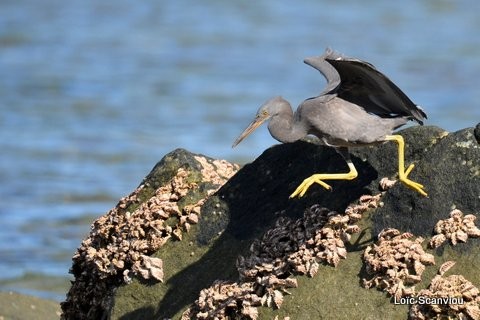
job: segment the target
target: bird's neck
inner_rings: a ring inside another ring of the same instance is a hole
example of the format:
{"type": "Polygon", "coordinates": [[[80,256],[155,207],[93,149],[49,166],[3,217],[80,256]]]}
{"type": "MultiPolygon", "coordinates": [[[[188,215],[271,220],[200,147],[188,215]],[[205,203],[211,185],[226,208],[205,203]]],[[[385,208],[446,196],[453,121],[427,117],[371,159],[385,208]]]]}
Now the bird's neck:
{"type": "Polygon", "coordinates": [[[279,112],[279,115],[273,116],[269,122],[268,127],[271,135],[277,140],[283,143],[287,143],[294,142],[303,138],[308,134],[307,129],[296,119],[291,107],[292,106],[285,106],[283,112],[279,112]]]}

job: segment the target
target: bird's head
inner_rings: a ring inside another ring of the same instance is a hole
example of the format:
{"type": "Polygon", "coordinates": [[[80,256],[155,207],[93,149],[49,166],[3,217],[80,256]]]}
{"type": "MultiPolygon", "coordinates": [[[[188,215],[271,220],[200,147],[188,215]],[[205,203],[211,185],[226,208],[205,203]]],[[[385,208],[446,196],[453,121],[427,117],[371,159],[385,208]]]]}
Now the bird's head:
{"type": "Polygon", "coordinates": [[[235,141],[232,146],[233,148],[240,143],[244,139],[249,135],[262,124],[269,119],[277,114],[279,110],[279,106],[285,103],[287,101],[281,97],[276,97],[269,100],[262,105],[258,110],[254,119],[248,126],[235,141]]]}

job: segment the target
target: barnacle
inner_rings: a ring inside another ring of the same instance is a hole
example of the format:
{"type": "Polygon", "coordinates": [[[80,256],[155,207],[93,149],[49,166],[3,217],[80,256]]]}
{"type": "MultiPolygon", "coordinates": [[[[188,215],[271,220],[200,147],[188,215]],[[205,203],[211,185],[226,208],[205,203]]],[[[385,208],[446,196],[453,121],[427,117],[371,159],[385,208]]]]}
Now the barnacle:
{"type": "Polygon", "coordinates": [[[152,278],[158,281],[163,282],[164,273],[163,270],[163,263],[162,259],[148,256],[144,255],[140,255],[141,259],[136,261],[133,266],[132,269],[136,274],[140,274],[144,279],[150,279],[152,278]]]}
{"type": "MultiPolygon", "coordinates": [[[[455,265],[457,263],[454,261],[447,261],[440,266],[438,271],[438,275],[442,276],[443,275],[455,265]]],[[[435,279],[439,279],[441,277],[435,277],[435,279]]]]}
{"type": "Polygon", "coordinates": [[[380,187],[380,189],[384,191],[389,189],[393,187],[393,185],[398,181],[396,180],[390,180],[389,178],[385,177],[381,179],[379,183],[380,187]]]}

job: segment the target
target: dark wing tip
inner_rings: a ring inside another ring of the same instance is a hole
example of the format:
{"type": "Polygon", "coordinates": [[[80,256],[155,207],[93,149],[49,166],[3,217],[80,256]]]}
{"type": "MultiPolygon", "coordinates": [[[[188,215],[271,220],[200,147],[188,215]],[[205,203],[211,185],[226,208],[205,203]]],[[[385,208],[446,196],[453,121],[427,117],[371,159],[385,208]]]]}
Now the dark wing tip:
{"type": "Polygon", "coordinates": [[[328,82],[326,90],[322,93],[328,93],[334,90],[338,90],[343,81],[355,84],[355,82],[350,78],[355,70],[360,73],[369,80],[370,87],[376,87],[378,92],[382,95],[386,95],[377,81],[379,81],[388,87],[388,91],[398,100],[403,107],[399,109],[377,105],[377,102],[365,96],[365,90],[356,91],[360,95],[357,102],[366,102],[369,104],[362,106],[368,108],[369,105],[374,107],[376,111],[382,114],[398,113],[399,116],[405,116],[423,125],[423,119],[427,119],[427,115],[421,107],[413,103],[403,91],[397,87],[394,83],[374,66],[370,63],[359,59],[349,57],[342,54],[328,46],[322,55],[304,58],[304,63],[318,70],[324,75],[328,82]]]}
{"type": "Polygon", "coordinates": [[[420,124],[421,125],[423,125],[423,120],[428,119],[427,115],[423,109],[423,108],[417,105],[416,105],[414,110],[412,110],[413,118],[415,118],[411,120],[414,120],[420,124]]]}
{"type": "Polygon", "coordinates": [[[360,105],[368,111],[380,115],[387,115],[388,117],[395,114],[400,117],[406,117],[423,125],[423,120],[427,119],[427,115],[421,107],[412,102],[410,98],[393,82],[384,74],[377,69],[371,63],[353,58],[343,58],[341,59],[326,59],[338,72],[342,80],[339,95],[344,98],[349,99],[360,105]]]}

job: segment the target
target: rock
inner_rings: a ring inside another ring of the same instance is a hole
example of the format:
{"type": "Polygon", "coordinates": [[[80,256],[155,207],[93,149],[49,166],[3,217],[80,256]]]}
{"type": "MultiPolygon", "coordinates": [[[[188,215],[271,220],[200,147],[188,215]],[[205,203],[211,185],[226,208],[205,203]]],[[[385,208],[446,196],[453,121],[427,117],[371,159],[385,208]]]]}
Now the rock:
{"type": "MultiPolygon", "coordinates": [[[[388,227],[419,236],[430,237],[437,221],[448,217],[452,208],[457,208],[466,214],[480,214],[480,150],[472,127],[450,134],[439,128],[417,126],[401,131],[406,141],[406,164],[416,162],[410,178],[425,185],[430,198],[425,198],[398,182],[385,193],[379,201],[370,203],[366,195],[379,194],[379,182],[383,177],[395,178],[397,171],[397,149],[395,144],[389,143],[374,147],[352,149],[352,160],[360,174],[354,181],[332,181],[333,192],[316,185],[311,187],[304,198],[289,200],[289,196],[306,177],[316,172],[344,172],[348,169],[342,158],[333,149],[301,141],[295,143],[277,145],[267,150],[252,163],[246,165],[217,190],[237,170],[234,165],[178,150],[167,155],[142,182],[142,187],[124,199],[113,209],[94,223],[90,237],[85,240],[75,256],[72,269],[75,279],[66,300],[62,305],[65,320],[74,316],[79,319],[108,317],[112,319],[180,318],[183,312],[196,301],[200,304],[217,296],[227,304],[230,289],[242,296],[241,300],[230,300],[229,312],[237,312],[247,318],[278,318],[289,317],[307,319],[327,318],[341,308],[346,315],[358,314],[387,318],[407,317],[408,307],[393,305],[385,294],[359,286],[366,271],[362,263],[363,250],[374,241],[381,230],[388,227]],[[283,254],[292,254],[298,259],[303,256],[295,252],[305,244],[313,245],[317,231],[319,237],[326,237],[328,243],[341,245],[336,249],[344,259],[335,259],[333,267],[308,260],[302,261],[296,272],[288,263],[276,268],[275,263],[284,263],[283,254]],[[344,234],[340,242],[328,237],[337,231],[311,228],[312,219],[304,214],[321,207],[329,208],[318,210],[330,223],[329,228],[335,228],[332,221],[341,221],[346,208],[352,219],[363,219],[348,228],[354,235],[344,234]],[[137,261],[143,255],[150,255],[161,261],[163,282],[142,278],[137,261]],[[278,236],[279,247],[270,245],[269,253],[253,244],[266,235],[272,235],[281,218],[279,233],[296,232],[294,237],[278,236]],[[246,282],[256,263],[262,263],[262,279],[246,282]],[[277,278],[264,275],[269,270],[280,273],[277,278]],[[238,266],[242,266],[242,281],[239,277],[238,266]],[[280,308],[259,307],[259,303],[280,308]],[[298,275],[308,273],[314,279],[298,275]],[[284,295],[287,287],[292,296],[284,295]],[[251,260],[240,260],[239,255],[251,260]],[[256,259],[251,250],[260,256],[256,259]]],[[[467,265],[478,265],[480,254],[474,254],[478,240],[468,238],[467,243],[460,243],[454,248],[445,244],[434,251],[437,261],[458,260],[455,268],[473,283],[480,283],[480,275],[467,265]]],[[[423,274],[427,282],[436,273],[435,266],[427,266],[423,274]]],[[[194,317],[196,310],[194,305],[187,317],[194,317]]],[[[195,316],[208,319],[208,313],[195,316]]]]}
{"type": "Polygon", "coordinates": [[[475,128],[474,131],[474,135],[476,140],[480,145],[480,123],[478,123],[475,128]]]}
{"type": "Polygon", "coordinates": [[[26,319],[49,320],[56,319],[60,319],[61,310],[58,302],[47,300],[27,295],[10,292],[0,292],[0,319],[8,320],[15,319],[21,320],[26,319]]]}
{"type": "MultiPolygon", "coordinates": [[[[181,240],[183,231],[191,228],[193,221],[192,212],[198,212],[206,197],[217,190],[226,180],[238,170],[237,166],[224,161],[216,160],[193,154],[181,149],[177,149],[163,158],[153,169],[136,190],[126,197],[122,198],[116,207],[93,223],[90,235],[84,240],[74,256],[71,271],[75,278],[66,300],[61,304],[63,312],[62,319],[100,319],[106,317],[119,299],[114,295],[114,291],[123,284],[130,283],[133,277],[141,279],[143,283],[157,283],[163,281],[165,265],[167,274],[175,273],[193,260],[186,254],[187,259],[183,264],[178,262],[179,256],[174,248],[171,256],[147,257],[168,243],[170,238],[181,240]],[[167,262],[163,264],[163,258],[168,258],[167,262]]],[[[184,245],[188,238],[174,243],[184,245]]],[[[139,306],[145,306],[145,301],[139,300],[139,306]]]]}
{"type": "MultiPolygon", "coordinates": [[[[472,128],[464,129],[453,133],[449,133],[429,127],[414,127],[401,132],[407,142],[406,165],[413,161],[416,165],[410,176],[413,180],[418,181],[425,185],[429,198],[423,198],[412,192],[405,192],[405,188],[399,184],[387,193],[383,200],[385,205],[376,212],[374,219],[374,234],[387,227],[390,227],[408,231],[418,235],[428,236],[438,220],[448,218],[451,210],[457,208],[466,213],[480,213],[480,207],[480,146],[475,139],[472,128]]],[[[395,152],[388,150],[391,146],[386,146],[374,154],[380,159],[389,159],[395,152]]],[[[376,167],[375,162],[371,157],[366,157],[368,161],[376,167]]]]}

